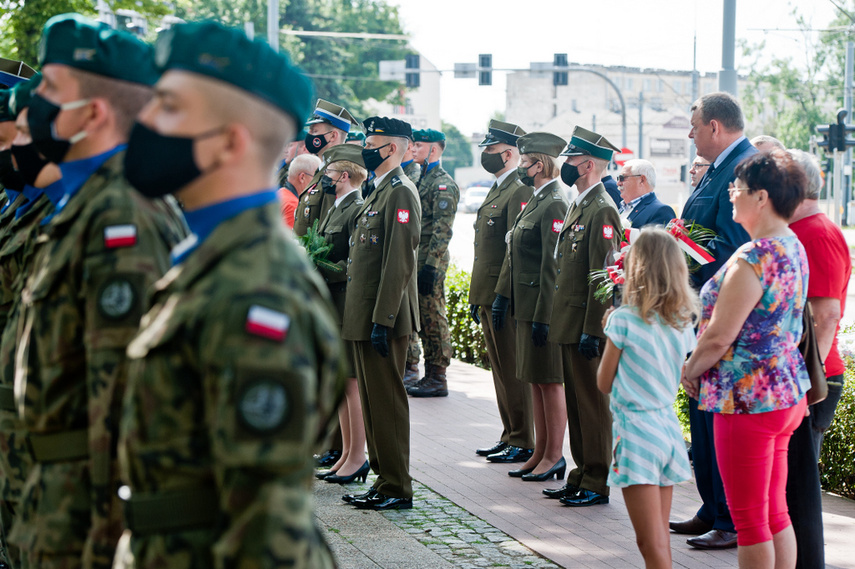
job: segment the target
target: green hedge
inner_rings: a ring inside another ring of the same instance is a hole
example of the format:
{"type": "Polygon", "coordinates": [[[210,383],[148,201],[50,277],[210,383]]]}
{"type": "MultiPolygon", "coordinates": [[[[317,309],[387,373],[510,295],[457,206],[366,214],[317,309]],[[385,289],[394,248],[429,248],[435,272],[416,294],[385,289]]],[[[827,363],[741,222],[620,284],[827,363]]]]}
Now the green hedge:
{"type": "Polygon", "coordinates": [[[485,369],[490,369],[481,326],[472,321],[469,315],[469,304],[468,299],[471,274],[452,264],[447,273],[445,284],[447,312],[453,351],[453,357],[485,369]]]}

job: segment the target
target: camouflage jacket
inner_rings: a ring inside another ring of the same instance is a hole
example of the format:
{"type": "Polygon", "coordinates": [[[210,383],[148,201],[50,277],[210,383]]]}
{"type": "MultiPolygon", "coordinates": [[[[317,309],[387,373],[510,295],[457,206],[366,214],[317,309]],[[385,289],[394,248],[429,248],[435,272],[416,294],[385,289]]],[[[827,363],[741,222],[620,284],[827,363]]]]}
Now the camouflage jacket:
{"type": "MultiPolygon", "coordinates": [[[[140,330],[127,349],[132,362],[120,426],[119,458],[123,480],[130,490],[127,546],[137,567],[333,567],[332,557],[313,521],[313,450],[335,410],[340,395],[343,351],[326,288],[293,238],[285,233],[277,202],[245,211],[220,224],[181,264],[175,266],[154,285],[153,307],[142,319],[140,330]],[[137,511],[138,504],[151,505],[153,500],[168,506],[147,513],[137,511]],[[174,518],[176,513],[198,516],[194,522],[174,518]],[[202,495],[195,507],[187,501],[202,495]]],[[[124,539],[116,559],[126,556],[124,539]]]]}
{"type": "Polygon", "coordinates": [[[22,294],[21,336],[16,357],[15,400],[37,460],[24,486],[18,516],[8,540],[26,551],[81,558],[83,567],[110,567],[121,528],[120,505],[115,491],[118,481],[115,454],[119,406],[126,382],[127,364],[125,349],[136,332],[144,308],[146,290],[169,268],[170,239],[177,233],[159,205],[148,201],[128,185],[122,173],[123,151],[111,156],[50,220],[36,240],[32,270],[22,294]]]}
{"type": "Polygon", "coordinates": [[[422,213],[422,222],[420,240],[418,252],[418,269],[426,264],[439,268],[446,268],[450,257],[448,248],[453,232],[453,224],[460,195],[458,187],[449,174],[439,164],[423,175],[418,187],[422,213]]]}
{"type": "MultiPolygon", "coordinates": [[[[21,193],[0,216],[0,248],[14,234],[16,225],[14,224],[16,209],[26,202],[26,198],[21,193]]],[[[8,314],[12,306],[13,299],[11,290],[0,289],[0,329],[5,326],[8,314]]]]}
{"type": "Polygon", "coordinates": [[[315,174],[304,191],[300,195],[295,217],[294,232],[297,236],[303,236],[317,219],[319,228],[336,197],[324,193],[319,182],[325,173],[328,163],[325,158],[320,168],[315,174]]]}
{"type": "Polygon", "coordinates": [[[405,175],[409,178],[412,183],[417,186],[419,182],[421,175],[422,170],[420,164],[414,160],[405,167],[403,167],[403,171],[405,175]]]}

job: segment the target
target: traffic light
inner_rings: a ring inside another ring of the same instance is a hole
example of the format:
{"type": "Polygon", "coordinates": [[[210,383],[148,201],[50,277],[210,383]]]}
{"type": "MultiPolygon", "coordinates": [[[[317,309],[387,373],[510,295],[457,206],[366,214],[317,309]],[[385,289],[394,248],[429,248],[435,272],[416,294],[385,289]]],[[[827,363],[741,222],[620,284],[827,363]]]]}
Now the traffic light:
{"type": "MultiPolygon", "coordinates": [[[[553,86],[564,86],[568,85],[568,72],[555,70],[553,73],[553,86]]],[[[558,68],[568,68],[567,54],[556,53],[554,54],[553,67],[558,68]]]]}
{"type": "Polygon", "coordinates": [[[824,135],[824,140],[817,142],[817,146],[825,148],[828,153],[836,151],[845,151],[849,148],[855,146],[855,139],[850,139],[848,135],[855,131],[855,126],[846,124],[845,119],[848,112],[842,109],[837,114],[837,124],[833,123],[828,125],[821,125],[816,127],[817,132],[824,135]]]}
{"type": "Polygon", "coordinates": [[[479,54],[478,73],[478,85],[492,85],[492,54],[479,54]]]}
{"type": "Polygon", "coordinates": [[[817,141],[817,146],[823,148],[828,152],[833,152],[835,146],[833,142],[836,138],[836,134],[837,124],[831,124],[829,125],[819,125],[816,127],[816,131],[823,136],[823,140],[817,141]]]}
{"type": "Polygon", "coordinates": [[[406,59],[405,67],[406,71],[405,74],[406,88],[416,88],[420,87],[420,75],[419,71],[420,67],[420,55],[416,54],[407,54],[406,59]]]}

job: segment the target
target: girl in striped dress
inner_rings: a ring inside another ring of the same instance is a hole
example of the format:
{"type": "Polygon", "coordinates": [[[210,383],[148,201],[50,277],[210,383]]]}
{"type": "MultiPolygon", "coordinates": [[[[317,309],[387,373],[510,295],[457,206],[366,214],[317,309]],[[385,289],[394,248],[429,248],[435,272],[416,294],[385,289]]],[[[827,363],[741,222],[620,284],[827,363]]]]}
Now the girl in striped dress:
{"type": "Polygon", "coordinates": [[[644,228],[631,246],[625,260],[624,305],[607,313],[604,327],[607,341],[598,372],[597,382],[600,390],[610,394],[610,407],[613,418],[613,462],[608,479],[609,486],[621,488],[646,569],[671,568],[671,551],[668,525],[673,485],[690,479],[691,475],[685,444],[673,406],[685,357],[696,345],[693,323],[699,314],[699,298],[690,286],[687,264],[674,238],[662,228],[644,228]]]}

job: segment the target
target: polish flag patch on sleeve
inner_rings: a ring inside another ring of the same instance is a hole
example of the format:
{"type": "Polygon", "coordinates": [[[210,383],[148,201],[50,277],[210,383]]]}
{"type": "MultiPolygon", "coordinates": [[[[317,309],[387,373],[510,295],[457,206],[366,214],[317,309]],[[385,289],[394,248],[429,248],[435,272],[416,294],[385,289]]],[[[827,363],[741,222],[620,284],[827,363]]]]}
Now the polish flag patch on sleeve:
{"type": "Polygon", "coordinates": [[[409,210],[401,209],[397,209],[397,220],[399,223],[406,224],[409,222],[409,218],[410,214],[409,210]]]}
{"type": "Polygon", "coordinates": [[[447,190],[447,185],[439,185],[438,187],[438,191],[443,191],[447,190]]]}
{"type": "Polygon", "coordinates": [[[603,238],[606,239],[612,239],[614,235],[614,230],[613,226],[609,225],[604,225],[603,228],[603,238]]]}
{"type": "Polygon", "coordinates": [[[521,212],[526,207],[527,203],[528,202],[521,202],[521,212]]]}
{"type": "Polygon", "coordinates": [[[274,310],[257,305],[252,305],[248,312],[245,329],[248,333],[276,341],[284,341],[287,335],[290,323],[290,319],[288,315],[274,310]]]}
{"type": "Polygon", "coordinates": [[[108,249],[134,246],[137,242],[137,229],[135,225],[131,224],[117,225],[105,227],[104,232],[104,244],[108,249]]]}
{"type": "Polygon", "coordinates": [[[563,228],[564,223],[564,219],[554,219],[552,223],[552,231],[556,233],[560,233],[563,228]]]}

